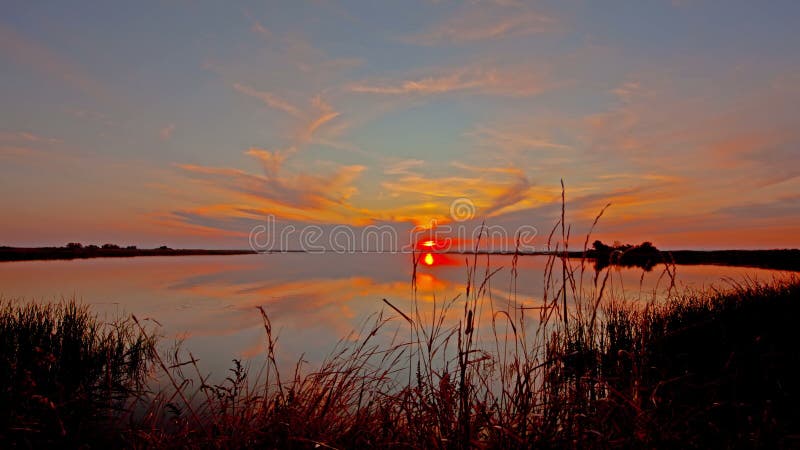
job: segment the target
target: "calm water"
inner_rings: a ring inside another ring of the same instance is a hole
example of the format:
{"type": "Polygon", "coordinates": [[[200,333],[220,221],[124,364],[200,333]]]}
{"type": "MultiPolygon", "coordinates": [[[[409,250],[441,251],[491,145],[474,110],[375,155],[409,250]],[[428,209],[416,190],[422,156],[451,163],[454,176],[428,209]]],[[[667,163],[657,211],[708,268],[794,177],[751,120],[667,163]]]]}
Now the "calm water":
{"type": "MultiPolygon", "coordinates": [[[[385,308],[383,297],[407,312],[411,311],[412,256],[404,254],[274,254],[264,255],[116,258],[84,260],[0,263],[0,294],[3,298],[30,301],[48,301],[74,297],[88,303],[101,315],[134,314],[159,320],[161,333],[168,339],[185,338],[184,347],[200,359],[203,370],[222,375],[235,357],[262,359],[264,346],[264,331],[256,306],[263,305],[279,333],[278,354],[281,363],[290,368],[301,354],[312,364],[317,363],[331,350],[336,342],[361,325],[370,314],[385,308]]],[[[502,268],[491,280],[489,293],[496,308],[504,308],[516,291],[516,301],[530,306],[541,302],[545,257],[520,257],[516,287],[512,287],[511,256],[492,256],[488,263],[491,270],[502,268]]],[[[467,271],[464,256],[436,255],[432,265],[420,264],[417,276],[418,300],[422,310],[433,306],[434,297],[439,304],[464,292],[467,271]]],[[[677,266],[677,284],[679,288],[725,287],[728,279],[740,280],[746,277],[768,280],[778,273],[771,270],[714,266],[677,266]]],[[[611,290],[633,301],[652,298],[654,290],[661,296],[666,292],[664,280],[657,286],[661,267],[643,275],[641,269],[613,269],[611,290]]],[[[478,258],[478,272],[484,274],[487,263],[486,255],[478,258]]],[[[592,269],[588,268],[585,283],[591,283],[592,269]]]]}

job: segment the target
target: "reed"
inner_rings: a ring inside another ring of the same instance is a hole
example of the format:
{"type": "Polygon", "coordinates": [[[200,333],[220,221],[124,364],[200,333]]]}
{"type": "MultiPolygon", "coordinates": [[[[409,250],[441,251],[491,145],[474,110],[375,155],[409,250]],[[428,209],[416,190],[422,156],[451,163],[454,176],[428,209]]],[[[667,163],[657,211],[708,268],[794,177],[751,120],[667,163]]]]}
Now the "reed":
{"type": "Polygon", "coordinates": [[[139,332],[130,320],[101,321],[84,306],[73,300],[50,304],[26,303],[0,299],[0,427],[0,436],[4,442],[26,446],[73,446],[112,439],[117,421],[129,411],[130,404],[144,392],[150,363],[155,352],[155,337],[150,333],[139,332]]]}

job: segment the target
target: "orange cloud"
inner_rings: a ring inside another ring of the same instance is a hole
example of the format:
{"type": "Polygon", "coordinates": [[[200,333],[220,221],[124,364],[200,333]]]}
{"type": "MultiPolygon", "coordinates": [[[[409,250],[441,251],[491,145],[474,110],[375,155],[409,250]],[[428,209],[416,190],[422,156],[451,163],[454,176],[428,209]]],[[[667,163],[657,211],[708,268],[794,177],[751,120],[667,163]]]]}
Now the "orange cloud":
{"type": "Polygon", "coordinates": [[[459,198],[467,198],[476,206],[476,214],[482,217],[492,216],[519,205],[522,201],[532,201],[533,197],[529,195],[531,183],[523,171],[515,168],[503,167],[474,167],[463,164],[452,164],[456,168],[461,169],[462,175],[430,177],[418,172],[425,165],[420,160],[406,160],[397,163],[387,169],[384,174],[395,177],[380,184],[393,197],[404,201],[405,205],[393,209],[396,218],[405,218],[421,224],[433,220],[440,222],[449,222],[450,203],[459,198]]]}
{"type": "Polygon", "coordinates": [[[255,158],[262,164],[263,175],[254,174],[243,170],[223,167],[211,167],[183,164],[177,166],[192,179],[201,182],[208,189],[221,191],[236,202],[270,212],[280,217],[316,222],[344,220],[352,215],[353,207],[347,202],[357,190],[352,183],[366,167],[359,165],[341,166],[322,162],[315,164],[319,171],[313,174],[307,172],[286,167],[286,160],[295,150],[271,151],[252,147],[245,153],[255,158]]]}

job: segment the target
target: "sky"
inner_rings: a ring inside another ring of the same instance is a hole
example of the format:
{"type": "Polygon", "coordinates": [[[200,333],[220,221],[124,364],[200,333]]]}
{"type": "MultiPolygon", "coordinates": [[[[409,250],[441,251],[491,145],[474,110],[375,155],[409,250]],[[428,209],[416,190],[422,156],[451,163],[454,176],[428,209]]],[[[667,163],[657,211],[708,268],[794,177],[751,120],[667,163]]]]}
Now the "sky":
{"type": "Polygon", "coordinates": [[[222,248],[248,248],[253,229],[273,217],[282,229],[388,226],[402,233],[419,226],[487,223],[510,231],[533,226],[540,247],[561,215],[561,179],[566,187],[566,220],[578,246],[604,205],[611,204],[593,229],[593,238],[631,242],[651,241],[661,248],[800,248],[800,3],[793,1],[557,1],[473,0],[372,1],[316,0],[226,2],[183,0],[144,2],[31,2],[10,0],[0,5],[0,245],[29,246],[116,242],[123,245],[222,248]],[[469,217],[455,218],[453,205],[469,205],[469,217]]]}

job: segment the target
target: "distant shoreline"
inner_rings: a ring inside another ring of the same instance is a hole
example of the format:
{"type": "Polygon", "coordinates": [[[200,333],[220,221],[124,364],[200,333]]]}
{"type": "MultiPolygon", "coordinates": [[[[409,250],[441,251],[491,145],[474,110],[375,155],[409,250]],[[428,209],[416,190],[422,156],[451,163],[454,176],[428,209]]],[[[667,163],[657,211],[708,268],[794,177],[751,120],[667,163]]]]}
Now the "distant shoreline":
{"type": "MultiPolygon", "coordinates": [[[[800,249],[769,249],[767,250],[689,250],[661,251],[654,255],[647,256],[654,265],[666,263],[680,265],[713,265],[758,268],[777,270],[800,271],[800,249]]],[[[592,261],[596,261],[596,253],[590,250],[586,252],[580,251],[570,251],[566,253],[569,258],[578,259],[584,257],[592,261]]],[[[544,256],[553,255],[560,256],[562,252],[543,252],[519,252],[519,256],[544,256]]],[[[504,252],[492,252],[478,251],[477,254],[484,255],[515,255],[514,251],[504,252]]],[[[617,266],[634,266],[638,264],[621,264],[611,263],[617,266]]],[[[475,252],[458,252],[455,254],[475,254],[475,252]]]]}
{"type": "Polygon", "coordinates": [[[90,248],[44,247],[0,247],[0,262],[47,260],[64,260],[117,257],[162,256],[190,256],[213,255],[219,256],[228,255],[255,254],[253,250],[218,250],[196,249],[179,249],[163,248],[149,249],[127,248],[90,248]]]}
{"type": "MultiPolygon", "coordinates": [[[[153,256],[214,256],[259,254],[259,252],[241,249],[235,250],[183,249],[161,248],[149,249],[127,248],[97,248],[85,247],[79,248],[57,247],[0,247],[0,262],[47,260],[66,260],[100,258],[153,256]]],[[[656,264],[666,261],[679,265],[717,265],[771,269],[776,270],[800,271],[800,249],[775,249],[771,250],[682,250],[662,252],[663,257],[656,264]]],[[[446,254],[465,255],[499,255],[514,256],[514,252],[503,252],[472,251],[468,252],[441,252],[446,254]]],[[[585,256],[590,260],[595,260],[591,252],[571,251],[567,253],[570,258],[580,258],[585,256]]],[[[539,252],[520,252],[518,256],[545,256],[562,253],[537,251],[539,252]]],[[[264,252],[268,254],[293,253],[305,253],[301,250],[264,252]]]]}

